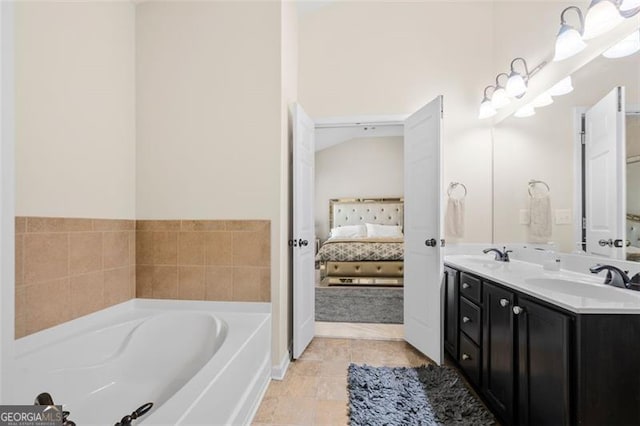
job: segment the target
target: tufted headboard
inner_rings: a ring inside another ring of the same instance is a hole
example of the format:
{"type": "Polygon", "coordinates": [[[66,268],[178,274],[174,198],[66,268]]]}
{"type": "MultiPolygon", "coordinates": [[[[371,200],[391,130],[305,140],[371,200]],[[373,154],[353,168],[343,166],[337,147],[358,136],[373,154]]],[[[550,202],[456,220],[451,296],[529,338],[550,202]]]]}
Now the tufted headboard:
{"type": "Polygon", "coordinates": [[[349,225],[355,225],[368,223],[388,225],[396,225],[403,226],[404,211],[403,198],[394,198],[362,199],[354,198],[352,199],[334,199],[330,200],[330,228],[332,228],[349,225]]]}

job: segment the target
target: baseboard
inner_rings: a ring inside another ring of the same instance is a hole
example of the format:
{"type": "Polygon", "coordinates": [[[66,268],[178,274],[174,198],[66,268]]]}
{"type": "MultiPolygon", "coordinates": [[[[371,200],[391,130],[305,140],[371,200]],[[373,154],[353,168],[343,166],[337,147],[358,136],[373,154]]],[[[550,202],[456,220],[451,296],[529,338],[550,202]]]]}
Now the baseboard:
{"type": "Polygon", "coordinates": [[[287,351],[283,357],[278,365],[272,366],[271,373],[271,378],[275,380],[283,380],[285,376],[290,363],[290,351],[287,351]]]}

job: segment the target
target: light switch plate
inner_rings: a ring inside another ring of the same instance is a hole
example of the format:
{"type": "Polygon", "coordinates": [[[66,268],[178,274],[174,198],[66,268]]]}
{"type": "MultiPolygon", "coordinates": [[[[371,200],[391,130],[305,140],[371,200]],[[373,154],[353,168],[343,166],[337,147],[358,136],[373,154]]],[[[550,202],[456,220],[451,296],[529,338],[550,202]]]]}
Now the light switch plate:
{"type": "Polygon", "coordinates": [[[555,210],[555,224],[558,225],[567,225],[572,223],[572,211],[567,209],[559,209],[555,210]]]}
{"type": "Polygon", "coordinates": [[[530,210],[526,209],[521,209],[519,212],[519,224],[525,225],[529,225],[530,223],[530,210]]]}

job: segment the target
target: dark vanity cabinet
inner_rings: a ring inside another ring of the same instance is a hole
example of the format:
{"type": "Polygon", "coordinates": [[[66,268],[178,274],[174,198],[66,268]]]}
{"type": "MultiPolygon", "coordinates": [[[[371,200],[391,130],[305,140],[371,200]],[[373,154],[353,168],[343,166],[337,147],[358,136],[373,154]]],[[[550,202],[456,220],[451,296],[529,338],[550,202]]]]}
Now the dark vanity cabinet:
{"type": "Polygon", "coordinates": [[[571,318],[565,314],[536,303],[534,299],[520,296],[516,308],[518,335],[517,359],[518,369],[518,424],[532,426],[545,424],[562,425],[570,425],[570,390],[571,376],[570,372],[571,354],[571,318]]]}
{"type": "Polygon", "coordinates": [[[457,358],[458,350],[458,325],[457,321],[458,311],[458,286],[459,272],[451,268],[445,267],[444,272],[445,298],[445,317],[448,319],[445,321],[446,327],[444,333],[444,344],[446,351],[457,358]]]}
{"type": "Polygon", "coordinates": [[[546,425],[640,425],[640,315],[576,314],[505,286],[447,266],[445,349],[501,423],[533,426],[546,425]],[[457,331],[457,347],[447,343],[456,341],[453,330],[457,331]]]}
{"type": "Polygon", "coordinates": [[[482,350],[483,362],[482,391],[497,412],[499,417],[511,423],[513,417],[515,376],[515,343],[514,339],[515,321],[512,309],[515,304],[515,294],[505,289],[486,283],[483,287],[483,306],[484,310],[483,327],[484,334],[482,350]]]}

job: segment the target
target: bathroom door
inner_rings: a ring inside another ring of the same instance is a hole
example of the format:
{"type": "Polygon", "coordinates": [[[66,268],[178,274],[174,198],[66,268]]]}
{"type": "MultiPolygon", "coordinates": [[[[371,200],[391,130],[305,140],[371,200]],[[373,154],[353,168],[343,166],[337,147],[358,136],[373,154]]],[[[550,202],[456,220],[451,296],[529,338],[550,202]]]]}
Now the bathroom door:
{"type": "Polygon", "coordinates": [[[443,263],[441,242],[442,234],[442,151],[441,147],[442,129],[442,99],[441,95],[406,119],[404,126],[404,163],[405,219],[404,300],[404,322],[405,340],[438,364],[442,363],[443,351],[443,314],[442,289],[443,263]]]}
{"type": "Polygon", "coordinates": [[[299,358],[313,338],[315,333],[315,292],[314,271],[315,239],[314,214],[313,210],[314,196],[315,126],[313,121],[305,112],[300,105],[293,105],[293,225],[292,239],[289,243],[293,251],[293,358],[299,358]]]}
{"type": "Polygon", "coordinates": [[[586,249],[589,254],[621,259],[626,258],[626,234],[625,230],[626,208],[625,114],[624,87],[617,87],[585,113],[585,177],[586,249]]]}

